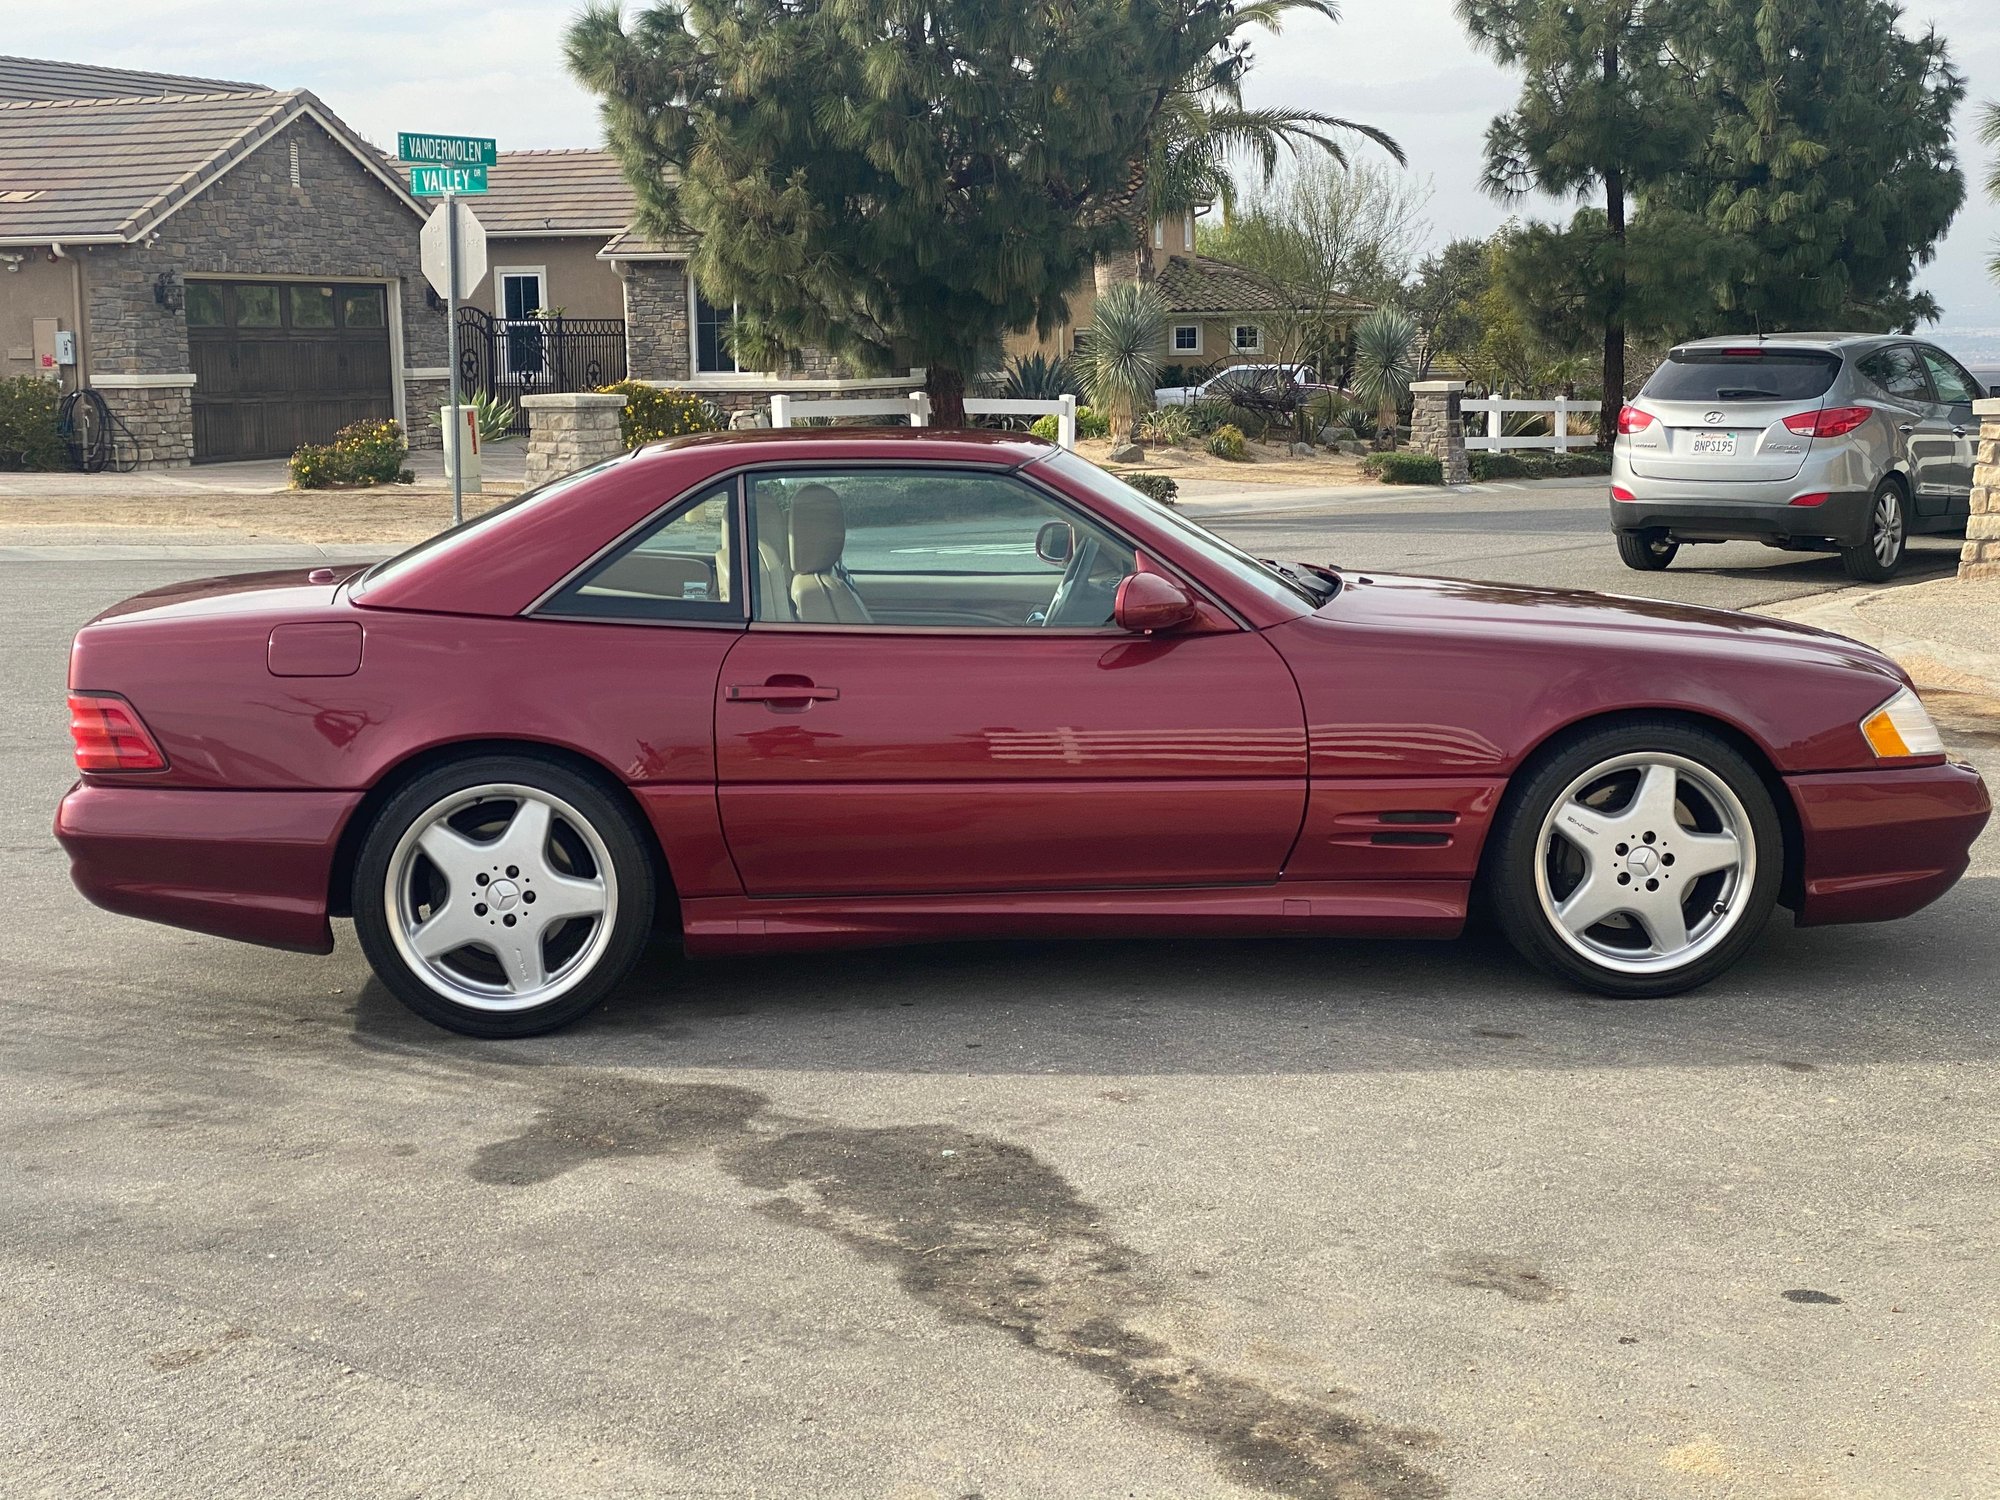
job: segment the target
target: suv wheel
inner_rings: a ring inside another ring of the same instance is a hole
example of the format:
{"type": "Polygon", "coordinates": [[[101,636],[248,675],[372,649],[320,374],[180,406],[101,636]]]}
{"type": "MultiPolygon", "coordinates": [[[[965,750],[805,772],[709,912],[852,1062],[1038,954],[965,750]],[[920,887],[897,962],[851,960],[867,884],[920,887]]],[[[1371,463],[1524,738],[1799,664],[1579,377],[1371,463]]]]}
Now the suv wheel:
{"type": "Polygon", "coordinates": [[[1617,532],[1617,543],[1621,559],[1630,568],[1643,571],[1656,571],[1666,569],[1677,554],[1679,544],[1671,539],[1666,531],[1658,527],[1639,530],[1621,530],[1617,532]]]}
{"type": "Polygon", "coordinates": [[[1849,576],[1859,581],[1884,582],[1892,578],[1903,560],[1907,544],[1908,528],[1906,503],[1900,483],[1893,479],[1885,479],[1877,489],[1870,512],[1867,536],[1860,546],[1842,549],[1842,561],[1849,576]]]}

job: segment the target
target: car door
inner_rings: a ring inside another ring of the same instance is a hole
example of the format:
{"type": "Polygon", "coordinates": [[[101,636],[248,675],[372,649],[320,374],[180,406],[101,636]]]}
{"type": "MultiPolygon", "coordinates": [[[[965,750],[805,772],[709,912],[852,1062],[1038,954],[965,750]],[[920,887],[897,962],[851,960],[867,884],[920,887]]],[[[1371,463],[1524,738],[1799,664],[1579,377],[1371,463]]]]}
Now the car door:
{"type": "Polygon", "coordinates": [[[1955,517],[1968,516],[1978,430],[1979,426],[1972,405],[1981,398],[1978,381],[1952,358],[1933,347],[1920,345],[1917,350],[1930,378],[1936,402],[1933,414],[1948,424],[1955,448],[1945,481],[1949,487],[1947,513],[1955,517]]]}
{"type": "Polygon", "coordinates": [[[1943,516],[1951,501],[1953,472],[1957,463],[1957,444],[1947,410],[1938,405],[1924,364],[1915,345],[1897,344],[1880,350],[1862,360],[1857,368],[1890,400],[1892,414],[1905,445],[1916,513],[1919,517],[1943,516]]]}
{"type": "Polygon", "coordinates": [[[1210,608],[1213,630],[1145,637],[1111,623],[1117,585],[1143,563],[1132,545],[1075,506],[1011,474],[907,464],[751,472],[745,501],[758,559],[751,627],[724,659],[715,710],[719,807],[725,836],[746,891],[753,896],[894,895],[1264,884],[1276,880],[1304,813],[1306,753],[1303,709],[1289,671],[1268,641],[1210,608]]]}

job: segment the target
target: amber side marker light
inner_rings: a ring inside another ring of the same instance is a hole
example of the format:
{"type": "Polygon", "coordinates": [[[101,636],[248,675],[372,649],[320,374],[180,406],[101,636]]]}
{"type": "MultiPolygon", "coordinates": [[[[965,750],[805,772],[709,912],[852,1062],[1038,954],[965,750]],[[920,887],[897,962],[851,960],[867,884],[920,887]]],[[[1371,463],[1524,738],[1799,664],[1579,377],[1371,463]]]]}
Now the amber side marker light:
{"type": "Polygon", "coordinates": [[[94,773],[156,771],[167,768],[166,758],[130,703],[114,695],[71,692],[68,696],[74,756],[78,770],[94,773]]]}
{"type": "Polygon", "coordinates": [[[1861,722],[1861,729],[1875,755],[1882,760],[1942,755],[1944,747],[1940,733],[1917,695],[1907,688],[1900,691],[1884,705],[1861,722]]]}

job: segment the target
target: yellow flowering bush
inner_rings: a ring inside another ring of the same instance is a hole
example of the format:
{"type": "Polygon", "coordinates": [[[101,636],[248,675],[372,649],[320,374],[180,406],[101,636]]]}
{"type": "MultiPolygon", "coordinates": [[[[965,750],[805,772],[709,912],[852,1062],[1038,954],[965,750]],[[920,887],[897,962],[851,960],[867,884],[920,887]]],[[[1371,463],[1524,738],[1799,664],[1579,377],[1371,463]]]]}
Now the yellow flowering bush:
{"type": "Polygon", "coordinates": [[[330,445],[304,445],[291,456],[290,470],[293,487],[303,489],[373,485],[411,481],[415,477],[405,466],[410,449],[398,423],[391,419],[374,419],[353,423],[339,430],[330,445]]]}
{"type": "Polygon", "coordinates": [[[620,413],[621,436],[628,450],[653,441],[687,434],[722,430],[724,423],[719,413],[706,400],[687,392],[628,379],[600,388],[604,393],[624,395],[628,401],[620,413]]]}

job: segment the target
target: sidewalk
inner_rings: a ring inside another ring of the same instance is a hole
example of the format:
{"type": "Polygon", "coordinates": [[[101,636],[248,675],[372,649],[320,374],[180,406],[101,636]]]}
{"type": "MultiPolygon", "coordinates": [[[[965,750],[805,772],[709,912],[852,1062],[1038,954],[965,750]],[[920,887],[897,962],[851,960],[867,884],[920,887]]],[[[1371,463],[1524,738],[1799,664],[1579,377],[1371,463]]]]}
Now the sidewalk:
{"type": "Polygon", "coordinates": [[[1923,688],[2000,697],[2000,579],[1965,581],[1950,577],[1919,584],[1865,591],[1847,590],[1764,606],[1756,612],[1824,629],[1863,642],[1895,658],[1923,688]]]}
{"type": "MultiPolygon", "coordinates": [[[[269,495],[291,492],[287,459],[278,458],[164,469],[86,474],[69,471],[46,473],[0,473],[0,499],[66,500],[269,495]]],[[[483,478],[488,488],[511,493],[522,487],[527,441],[519,437],[483,449],[483,478]]],[[[407,464],[416,474],[415,490],[448,491],[441,449],[412,451],[407,464]]]]}

